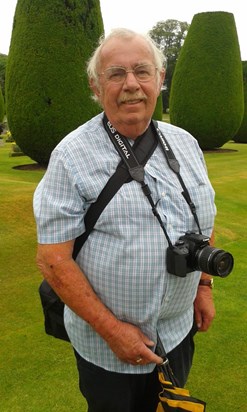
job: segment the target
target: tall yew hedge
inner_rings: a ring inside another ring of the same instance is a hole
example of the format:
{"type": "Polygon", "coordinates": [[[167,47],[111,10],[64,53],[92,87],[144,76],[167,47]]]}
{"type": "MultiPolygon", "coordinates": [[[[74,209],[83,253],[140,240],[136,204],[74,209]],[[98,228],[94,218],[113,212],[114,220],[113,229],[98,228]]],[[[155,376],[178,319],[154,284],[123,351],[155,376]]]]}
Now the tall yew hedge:
{"type": "Polygon", "coordinates": [[[161,92],[158,97],[157,100],[154,112],[152,117],[153,119],[162,121],[163,115],[163,107],[162,96],[162,92],[161,92]]]}
{"type": "Polygon", "coordinates": [[[24,153],[39,163],[44,164],[48,163],[51,152],[56,145],[67,133],[99,112],[99,108],[91,98],[85,68],[85,64],[96,45],[99,38],[103,33],[103,24],[100,7],[99,0],[18,0],[14,18],[11,42],[6,72],[6,102],[8,123],[13,137],[24,153]]]}
{"type": "Polygon", "coordinates": [[[244,114],[243,119],[241,125],[234,138],[232,139],[236,142],[241,143],[247,143],[247,61],[243,61],[242,63],[243,67],[243,75],[244,95],[244,114]]]}
{"type": "Polygon", "coordinates": [[[170,122],[187,130],[197,139],[202,149],[211,149],[220,147],[234,136],[242,121],[244,108],[242,68],[238,38],[233,13],[220,12],[205,12],[194,15],[185,40],[180,52],[173,77],[170,98],[170,122]]]}

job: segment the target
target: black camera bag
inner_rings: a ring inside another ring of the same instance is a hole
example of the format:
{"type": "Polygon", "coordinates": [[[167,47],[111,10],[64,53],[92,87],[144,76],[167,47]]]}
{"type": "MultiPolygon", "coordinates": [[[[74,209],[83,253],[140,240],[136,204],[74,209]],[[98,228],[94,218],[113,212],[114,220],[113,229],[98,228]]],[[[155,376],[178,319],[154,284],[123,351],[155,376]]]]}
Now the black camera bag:
{"type": "Polygon", "coordinates": [[[64,311],[64,304],[55,292],[50,286],[48,282],[44,279],[39,287],[39,292],[42,306],[44,315],[44,321],[45,331],[48,335],[52,335],[52,336],[66,341],[70,341],[64,325],[63,313],[64,311]]]}

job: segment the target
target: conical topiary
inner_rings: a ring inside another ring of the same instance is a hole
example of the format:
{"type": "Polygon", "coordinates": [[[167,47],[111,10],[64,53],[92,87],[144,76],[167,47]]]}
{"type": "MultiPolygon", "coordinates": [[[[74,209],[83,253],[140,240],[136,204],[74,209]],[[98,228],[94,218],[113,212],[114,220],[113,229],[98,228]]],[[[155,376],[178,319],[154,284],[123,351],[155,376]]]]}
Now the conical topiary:
{"type": "Polygon", "coordinates": [[[161,92],[157,99],[157,100],[154,112],[152,117],[153,119],[162,121],[163,115],[163,107],[162,96],[162,92],[161,92]]]}
{"type": "Polygon", "coordinates": [[[242,72],[242,67],[237,33],[233,13],[220,12],[203,12],[195,15],[189,28],[188,33],[178,59],[173,77],[170,98],[170,122],[185,129],[197,138],[202,149],[210,149],[220,147],[234,136],[242,121],[244,106],[242,72]]]}
{"type": "Polygon", "coordinates": [[[85,64],[91,54],[103,32],[103,23],[100,8],[99,0],[19,0],[16,8],[6,74],[6,102],[8,123],[13,137],[24,153],[39,163],[47,164],[51,152],[58,142],[70,131],[87,120],[100,111],[99,107],[91,98],[91,92],[88,85],[85,64]]]}
{"type": "Polygon", "coordinates": [[[233,139],[235,142],[242,143],[247,143],[247,61],[243,61],[242,63],[243,67],[243,77],[244,97],[244,114],[242,122],[240,127],[233,139]]]}

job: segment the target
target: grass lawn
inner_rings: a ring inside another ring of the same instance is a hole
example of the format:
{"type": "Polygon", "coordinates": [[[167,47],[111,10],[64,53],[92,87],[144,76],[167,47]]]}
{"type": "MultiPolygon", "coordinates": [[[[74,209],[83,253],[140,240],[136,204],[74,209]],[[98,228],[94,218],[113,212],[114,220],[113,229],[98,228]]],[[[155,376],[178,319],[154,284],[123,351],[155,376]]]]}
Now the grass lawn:
{"type": "MultiPolygon", "coordinates": [[[[36,232],[32,209],[32,197],[36,186],[45,171],[39,170],[21,170],[12,167],[33,163],[28,157],[9,157],[10,144],[5,144],[0,150],[0,277],[1,292],[0,307],[1,312],[0,359],[0,411],[5,412],[69,412],[86,412],[86,405],[78,390],[77,375],[73,354],[69,344],[45,335],[43,328],[43,317],[37,290],[42,278],[35,265],[36,241],[36,232]]],[[[246,316],[247,318],[246,279],[245,272],[247,267],[246,206],[246,177],[247,145],[235,144],[230,142],[223,147],[232,151],[205,153],[210,178],[216,191],[216,202],[218,209],[216,224],[216,246],[231,252],[235,258],[234,272],[226,279],[215,278],[215,287],[214,292],[217,314],[215,321],[209,332],[196,335],[197,350],[188,385],[192,394],[207,401],[207,412],[234,412],[246,410],[245,381],[247,377],[246,316]]]]}
{"type": "Polygon", "coordinates": [[[212,153],[205,153],[205,157],[208,168],[210,179],[216,192],[216,203],[218,211],[216,219],[216,246],[232,253],[235,259],[234,271],[226,279],[215,278],[214,296],[217,314],[212,326],[207,333],[197,334],[196,339],[197,348],[193,367],[189,379],[188,386],[193,394],[207,401],[207,412],[229,412],[246,411],[246,393],[245,384],[247,376],[247,345],[246,332],[247,310],[247,279],[246,275],[247,261],[247,238],[246,234],[247,222],[246,204],[247,200],[247,145],[228,142],[223,148],[235,151],[212,153]]]}

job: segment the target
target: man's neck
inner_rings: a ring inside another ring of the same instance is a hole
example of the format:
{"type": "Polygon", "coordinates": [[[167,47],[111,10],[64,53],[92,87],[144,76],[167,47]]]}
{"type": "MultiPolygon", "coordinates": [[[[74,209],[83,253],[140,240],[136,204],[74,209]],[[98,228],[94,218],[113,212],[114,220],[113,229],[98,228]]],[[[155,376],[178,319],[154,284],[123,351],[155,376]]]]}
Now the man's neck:
{"type": "Polygon", "coordinates": [[[107,116],[111,124],[116,130],[118,133],[124,136],[133,140],[137,139],[140,136],[146,131],[149,126],[151,119],[147,122],[140,122],[126,123],[113,121],[107,116]]]}

